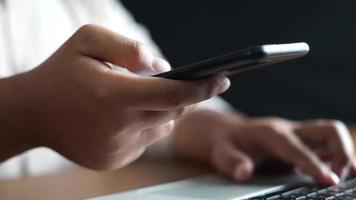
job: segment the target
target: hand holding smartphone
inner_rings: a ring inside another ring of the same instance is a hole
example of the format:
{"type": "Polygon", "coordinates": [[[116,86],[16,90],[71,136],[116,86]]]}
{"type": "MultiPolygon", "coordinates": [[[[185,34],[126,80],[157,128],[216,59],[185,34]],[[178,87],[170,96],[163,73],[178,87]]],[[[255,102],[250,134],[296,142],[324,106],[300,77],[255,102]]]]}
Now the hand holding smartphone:
{"type": "Polygon", "coordinates": [[[188,65],[176,68],[170,71],[155,75],[153,76],[158,77],[180,80],[191,80],[203,78],[220,74],[223,74],[227,76],[242,72],[259,67],[270,65],[298,58],[308,54],[309,50],[308,44],[303,42],[298,43],[278,44],[256,46],[240,50],[224,55],[213,58],[188,65]]]}

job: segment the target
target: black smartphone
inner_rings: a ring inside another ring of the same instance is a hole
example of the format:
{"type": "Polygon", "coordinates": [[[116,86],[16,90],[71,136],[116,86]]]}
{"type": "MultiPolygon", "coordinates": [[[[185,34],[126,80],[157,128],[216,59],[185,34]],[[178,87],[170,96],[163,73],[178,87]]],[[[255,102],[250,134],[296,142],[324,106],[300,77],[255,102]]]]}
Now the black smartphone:
{"type": "Polygon", "coordinates": [[[170,71],[154,75],[156,77],[160,77],[179,80],[190,80],[203,78],[219,74],[223,74],[227,76],[237,73],[263,66],[265,66],[301,57],[309,53],[309,45],[303,41],[299,43],[279,44],[260,45],[240,50],[224,55],[213,58],[188,65],[176,68],[170,71]]]}

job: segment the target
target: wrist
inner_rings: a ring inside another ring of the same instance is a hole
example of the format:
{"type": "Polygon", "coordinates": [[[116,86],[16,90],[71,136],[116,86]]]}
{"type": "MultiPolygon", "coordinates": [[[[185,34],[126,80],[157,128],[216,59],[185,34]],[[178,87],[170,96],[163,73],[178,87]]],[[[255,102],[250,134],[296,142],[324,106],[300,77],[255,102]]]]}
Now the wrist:
{"type": "Polygon", "coordinates": [[[18,86],[22,84],[16,83],[20,77],[16,76],[7,78],[0,79],[0,122],[1,120],[0,129],[0,162],[5,160],[13,156],[23,152],[32,148],[35,146],[30,136],[29,132],[25,131],[27,129],[21,126],[21,121],[18,117],[21,113],[21,108],[25,102],[23,98],[20,102],[17,98],[20,96],[18,94],[24,92],[18,86]]]}
{"type": "Polygon", "coordinates": [[[4,140],[9,138],[9,137],[14,134],[10,134],[10,132],[13,132],[10,124],[10,107],[12,106],[10,103],[10,99],[11,95],[9,91],[10,91],[10,78],[6,78],[4,79],[0,79],[0,118],[1,122],[0,127],[0,132],[2,139],[1,141],[3,142],[4,140]]]}
{"type": "Polygon", "coordinates": [[[251,119],[238,112],[231,110],[227,110],[222,112],[209,109],[201,109],[203,110],[198,110],[179,120],[176,125],[173,138],[174,144],[174,151],[178,156],[182,156],[188,158],[205,162],[210,162],[210,153],[212,149],[214,144],[221,138],[222,138],[224,134],[228,134],[249,121],[251,119]]]}
{"type": "Polygon", "coordinates": [[[225,132],[226,123],[227,113],[222,113],[218,112],[208,109],[199,110],[192,113],[178,121],[175,128],[174,135],[174,150],[176,155],[199,161],[209,162],[210,151],[211,149],[217,134],[221,134],[225,132]]]}

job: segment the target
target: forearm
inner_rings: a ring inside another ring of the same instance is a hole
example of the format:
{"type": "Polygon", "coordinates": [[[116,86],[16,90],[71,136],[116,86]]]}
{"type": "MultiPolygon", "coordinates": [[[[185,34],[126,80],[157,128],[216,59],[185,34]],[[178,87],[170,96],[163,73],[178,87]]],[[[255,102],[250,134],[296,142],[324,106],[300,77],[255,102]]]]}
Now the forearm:
{"type": "Polygon", "coordinates": [[[27,150],[35,145],[28,141],[32,141],[27,137],[29,135],[22,132],[17,125],[18,122],[15,117],[18,113],[21,106],[19,105],[17,106],[13,103],[18,102],[16,94],[17,93],[12,90],[16,90],[20,89],[17,84],[13,84],[19,77],[15,76],[10,78],[0,79],[0,141],[0,162],[1,162],[11,157],[27,150]]]}
{"type": "MultiPolygon", "coordinates": [[[[177,138],[176,139],[176,135],[184,134],[182,139],[186,138],[185,133],[181,133],[183,129],[187,128],[188,130],[187,136],[191,137],[191,133],[195,133],[199,126],[193,123],[188,123],[191,121],[201,121],[200,118],[205,118],[204,115],[206,114],[201,114],[201,112],[206,113],[212,113],[211,116],[213,117],[217,115],[234,112],[236,116],[243,117],[243,115],[238,113],[234,111],[233,107],[225,101],[220,97],[217,96],[203,102],[199,103],[196,109],[191,113],[176,121],[176,125],[173,133],[154,144],[148,147],[145,154],[145,158],[152,159],[168,159],[178,155],[179,156],[183,156],[177,148],[175,144],[177,139],[181,140],[181,137],[177,138]],[[182,120],[186,118],[190,118],[186,120],[182,120]]],[[[179,142],[178,148],[181,146],[179,142]]]]}

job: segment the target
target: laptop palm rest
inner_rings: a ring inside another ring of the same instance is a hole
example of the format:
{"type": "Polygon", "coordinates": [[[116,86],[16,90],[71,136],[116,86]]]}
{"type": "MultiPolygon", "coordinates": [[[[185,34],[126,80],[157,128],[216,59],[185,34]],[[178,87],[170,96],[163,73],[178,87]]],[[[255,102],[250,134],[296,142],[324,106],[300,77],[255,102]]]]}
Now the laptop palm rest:
{"type": "Polygon", "coordinates": [[[226,178],[217,176],[206,176],[200,178],[187,180],[173,184],[162,185],[161,187],[153,188],[141,191],[147,193],[154,193],[180,197],[186,197],[209,200],[219,200],[242,199],[250,197],[280,190],[284,188],[289,184],[293,182],[294,183],[299,182],[302,180],[297,180],[295,176],[277,177],[258,177],[250,182],[243,184],[234,182],[226,178]]]}
{"type": "Polygon", "coordinates": [[[286,188],[288,185],[303,182],[310,182],[311,180],[303,176],[292,175],[282,176],[259,176],[245,184],[241,183],[237,183],[228,178],[217,175],[210,175],[206,176],[169,183],[131,191],[106,197],[101,199],[132,199],[149,200],[153,199],[176,200],[237,200],[244,199],[280,190],[286,188]]]}

